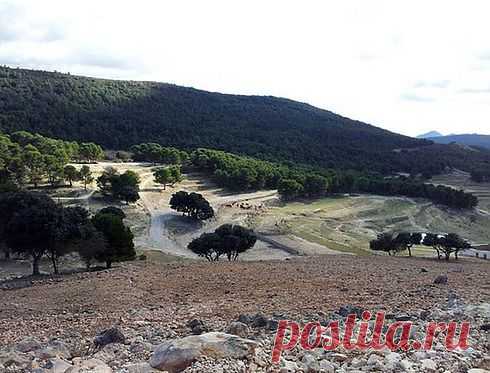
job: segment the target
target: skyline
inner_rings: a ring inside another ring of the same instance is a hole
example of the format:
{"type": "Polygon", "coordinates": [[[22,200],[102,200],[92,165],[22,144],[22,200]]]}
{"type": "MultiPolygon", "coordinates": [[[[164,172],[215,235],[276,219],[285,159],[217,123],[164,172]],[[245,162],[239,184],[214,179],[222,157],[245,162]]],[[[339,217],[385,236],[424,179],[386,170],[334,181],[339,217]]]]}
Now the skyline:
{"type": "Polygon", "coordinates": [[[178,3],[142,1],[137,6],[108,1],[101,3],[93,0],[67,3],[57,0],[40,3],[33,0],[0,1],[0,63],[9,66],[61,72],[109,79],[146,80],[175,84],[221,93],[286,97],[399,133],[414,136],[434,130],[447,134],[473,133],[490,134],[490,29],[485,19],[490,7],[483,1],[472,1],[472,7],[437,0],[430,3],[375,0],[366,4],[361,1],[321,2],[271,1],[265,4],[255,0],[231,4],[216,0],[203,3],[186,0],[178,3]]]}

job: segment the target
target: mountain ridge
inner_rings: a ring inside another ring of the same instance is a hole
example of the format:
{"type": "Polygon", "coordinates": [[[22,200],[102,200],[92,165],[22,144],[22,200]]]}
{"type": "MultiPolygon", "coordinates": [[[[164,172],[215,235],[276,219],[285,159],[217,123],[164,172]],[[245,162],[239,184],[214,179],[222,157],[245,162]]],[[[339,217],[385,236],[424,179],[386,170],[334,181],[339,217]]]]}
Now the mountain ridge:
{"type": "Polygon", "coordinates": [[[66,140],[95,142],[109,149],[128,149],[137,143],[152,142],[184,149],[211,148],[276,162],[301,164],[324,169],[347,169],[387,174],[399,171],[434,174],[448,167],[465,168],[468,159],[486,162],[489,154],[465,152],[457,147],[434,145],[432,141],[408,137],[304,103],[274,96],[239,95],[211,92],[165,83],[115,80],[85,77],[62,73],[0,67],[0,130],[6,133],[24,130],[66,140]]]}

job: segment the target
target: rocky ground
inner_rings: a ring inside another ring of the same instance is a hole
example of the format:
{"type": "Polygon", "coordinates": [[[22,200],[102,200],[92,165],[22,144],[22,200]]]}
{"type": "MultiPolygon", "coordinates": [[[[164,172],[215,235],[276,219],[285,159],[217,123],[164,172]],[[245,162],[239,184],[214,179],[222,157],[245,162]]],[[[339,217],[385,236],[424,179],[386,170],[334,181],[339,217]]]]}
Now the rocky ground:
{"type": "Polygon", "coordinates": [[[339,255],[264,262],[208,263],[201,262],[161,264],[134,262],[110,270],[88,273],[77,273],[61,277],[23,280],[24,287],[0,291],[0,372],[158,372],[164,370],[194,372],[296,372],[368,372],[483,372],[490,367],[489,325],[490,319],[490,266],[486,262],[467,259],[448,263],[431,259],[345,256],[339,255]],[[279,365],[271,365],[271,351],[278,319],[290,319],[300,322],[342,319],[345,310],[385,310],[394,319],[410,319],[422,329],[428,321],[469,320],[472,324],[470,350],[449,352],[443,348],[441,335],[433,350],[427,352],[355,351],[303,351],[298,348],[284,354],[279,365]],[[93,341],[102,331],[114,327],[123,335],[116,342],[95,349],[93,341]],[[447,283],[435,284],[434,279],[440,275],[447,276],[447,283]]]}

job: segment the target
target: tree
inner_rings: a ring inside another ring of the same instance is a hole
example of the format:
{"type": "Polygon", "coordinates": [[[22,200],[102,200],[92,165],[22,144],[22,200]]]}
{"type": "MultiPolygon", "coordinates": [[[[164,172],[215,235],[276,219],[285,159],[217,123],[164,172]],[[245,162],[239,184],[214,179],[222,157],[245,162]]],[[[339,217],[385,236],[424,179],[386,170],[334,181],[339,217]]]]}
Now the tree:
{"type": "Polygon", "coordinates": [[[64,168],[64,172],[65,181],[66,179],[69,183],[70,187],[74,186],[73,185],[73,182],[80,180],[80,174],[76,168],[72,165],[68,165],[64,168]]]}
{"type": "Polygon", "coordinates": [[[165,191],[167,183],[172,186],[176,183],[182,181],[182,178],[180,166],[176,165],[168,167],[159,168],[153,173],[155,182],[163,185],[165,191]]]}
{"type": "Polygon", "coordinates": [[[445,235],[445,236],[441,238],[441,243],[442,251],[444,252],[446,261],[449,261],[451,253],[454,253],[456,260],[458,259],[458,255],[459,251],[467,249],[471,247],[468,241],[467,241],[455,233],[450,233],[445,235]]]}
{"type": "Polygon", "coordinates": [[[134,260],[136,255],[133,240],[133,235],[129,227],[126,227],[123,222],[118,216],[111,214],[103,214],[98,213],[91,219],[94,226],[98,231],[102,232],[107,243],[107,248],[98,254],[96,260],[105,262],[107,268],[111,268],[113,262],[130,260],[134,260]]]}
{"type": "Polygon", "coordinates": [[[23,193],[13,193],[3,198],[0,204],[6,210],[2,209],[3,214],[10,217],[8,220],[2,219],[4,226],[4,238],[7,245],[12,251],[23,254],[32,258],[33,275],[40,275],[39,266],[41,258],[49,250],[53,249],[59,236],[58,228],[61,221],[61,207],[56,204],[51,198],[44,194],[21,192],[23,193]]]}
{"type": "Polygon", "coordinates": [[[203,233],[201,236],[195,239],[188,244],[188,249],[190,250],[199,256],[204,257],[209,261],[218,261],[220,256],[223,254],[222,247],[222,239],[215,233],[203,233]]]}
{"type": "Polygon", "coordinates": [[[84,226],[82,230],[83,244],[79,245],[78,250],[77,250],[80,256],[85,263],[87,271],[89,271],[93,262],[100,258],[105,259],[105,253],[109,250],[107,242],[103,233],[97,230],[92,224],[87,224],[89,225],[84,226]]]}
{"type": "Polygon", "coordinates": [[[52,186],[56,186],[62,181],[63,177],[63,161],[59,158],[53,155],[46,155],[44,159],[48,181],[52,186]]]}
{"type": "Polygon", "coordinates": [[[101,176],[97,179],[97,183],[102,193],[107,195],[110,194],[113,198],[126,201],[126,203],[135,202],[139,199],[139,189],[140,177],[134,172],[129,170],[119,176],[117,171],[111,167],[106,169],[101,176]]]}
{"type": "Polygon", "coordinates": [[[92,173],[89,166],[85,165],[80,169],[80,178],[83,182],[84,186],[84,189],[87,190],[87,185],[93,182],[94,180],[92,173]]]}
{"type": "Polygon", "coordinates": [[[38,184],[42,181],[46,171],[45,166],[44,158],[37,148],[30,144],[29,144],[22,150],[22,162],[26,168],[27,176],[30,182],[37,188],[38,184]]]}
{"type": "Polygon", "coordinates": [[[166,185],[171,183],[172,181],[172,174],[169,168],[159,168],[153,173],[155,182],[163,185],[163,189],[165,190],[166,189],[166,185]]]}
{"type": "Polygon", "coordinates": [[[311,197],[320,196],[324,195],[327,190],[328,182],[326,178],[322,176],[313,174],[306,177],[304,185],[304,193],[311,197]]]}
{"type": "Polygon", "coordinates": [[[61,214],[58,225],[56,228],[56,239],[53,245],[49,247],[46,254],[51,260],[55,274],[59,274],[58,265],[59,258],[70,252],[75,251],[76,243],[85,238],[83,235],[84,228],[90,223],[88,211],[84,208],[77,206],[75,207],[69,207],[61,208],[60,212],[61,214]]]}
{"type": "Polygon", "coordinates": [[[426,246],[432,247],[437,253],[438,259],[442,258],[441,257],[442,245],[442,241],[439,235],[431,233],[427,233],[424,238],[422,243],[426,246]]]}
{"type": "Polygon", "coordinates": [[[391,255],[395,255],[400,251],[401,247],[399,243],[394,237],[392,233],[383,233],[378,235],[377,239],[370,241],[370,249],[374,251],[382,251],[388,253],[391,257],[391,255]]]}
{"type": "Polygon", "coordinates": [[[200,194],[194,192],[188,193],[184,191],[180,191],[174,194],[173,194],[170,200],[170,207],[175,210],[191,217],[198,220],[206,220],[214,217],[214,211],[207,200],[200,194]]]}
{"type": "Polygon", "coordinates": [[[222,255],[226,255],[229,261],[234,261],[238,259],[240,253],[247,251],[255,245],[257,239],[254,232],[238,225],[224,224],[218,228],[212,233],[205,233],[200,236],[189,243],[188,248],[190,250],[199,256],[204,257],[209,261],[218,261],[222,255]]]}
{"type": "Polygon", "coordinates": [[[238,259],[238,255],[250,249],[255,245],[257,238],[253,231],[238,225],[224,224],[216,229],[215,232],[222,240],[222,250],[227,256],[229,261],[238,259]]]}
{"type": "Polygon", "coordinates": [[[400,247],[400,250],[408,250],[410,258],[412,256],[411,249],[414,245],[420,245],[422,240],[422,234],[420,233],[413,233],[403,232],[398,234],[395,240],[398,247],[400,247]]]}
{"type": "Polygon", "coordinates": [[[286,200],[291,200],[295,198],[296,198],[303,193],[304,189],[302,185],[295,180],[291,179],[281,179],[281,180],[278,185],[278,191],[281,196],[286,200]]]}
{"type": "Polygon", "coordinates": [[[110,206],[108,207],[103,208],[97,212],[99,213],[97,214],[111,214],[118,217],[122,220],[127,217],[126,216],[126,215],[121,209],[114,206],[110,206]]]}

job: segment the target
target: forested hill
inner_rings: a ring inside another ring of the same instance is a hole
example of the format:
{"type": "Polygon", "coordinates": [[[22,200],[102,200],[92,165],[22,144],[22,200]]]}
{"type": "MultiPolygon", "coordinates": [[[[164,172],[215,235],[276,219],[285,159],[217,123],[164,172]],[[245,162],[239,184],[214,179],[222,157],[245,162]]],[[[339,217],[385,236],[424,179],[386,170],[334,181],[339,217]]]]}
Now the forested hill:
{"type": "Polygon", "coordinates": [[[3,131],[27,130],[58,138],[96,142],[109,148],[120,149],[142,142],[152,142],[184,148],[207,147],[221,149],[278,161],[287,160],[326,167],[341,166],[348,168],[359,168],[377,163],[382,154],[395,148],[408,148],[428,144],[424,141],[402,136],[301,103],[281,98],[229,95],[208,92],[166,84],[146,82],[114,81],[73,76],[65,74],[17,69],[2,67],[0,71],[0,126],[3,131]]]}

